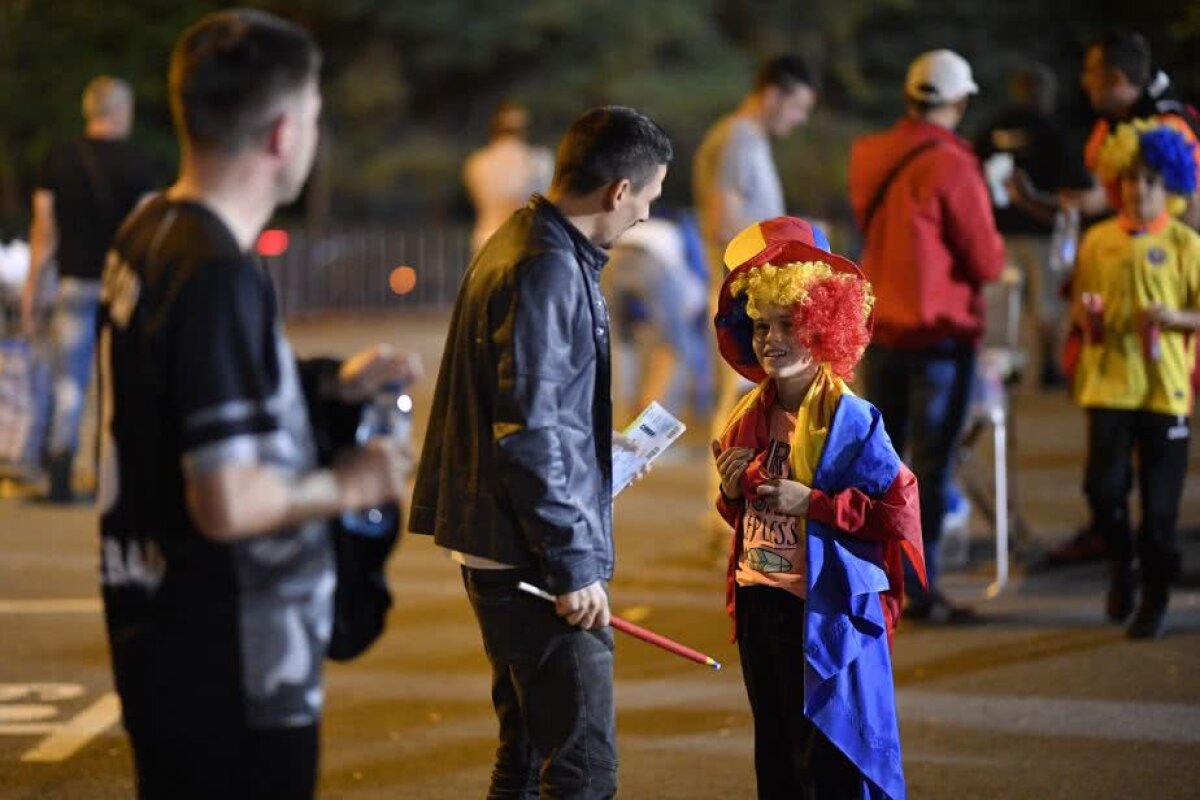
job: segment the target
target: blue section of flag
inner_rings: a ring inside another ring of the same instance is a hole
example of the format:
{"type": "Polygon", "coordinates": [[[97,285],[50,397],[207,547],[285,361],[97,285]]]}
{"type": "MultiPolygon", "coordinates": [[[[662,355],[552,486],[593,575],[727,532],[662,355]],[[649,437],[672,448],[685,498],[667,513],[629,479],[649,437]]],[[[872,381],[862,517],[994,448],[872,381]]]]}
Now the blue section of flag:
{"type": "MultiPolygon", "coordinates": [[[[861,796],[867,800],[904,800],[906,793],[896,712],[892,667],[885,618],[879,595],[890,587],[883,565],[883,545],[836,534],[833,528],[808,520],[808,595],[805,614],[805,714],[865,775],[861,796]]],[[[814,480],[814,486],[831,495],[852,487],[874,497],[884,494],[898,476],[901,462],[884,430],[879,411],[863,399],[847,394],[841,397],[814,480]]]]}

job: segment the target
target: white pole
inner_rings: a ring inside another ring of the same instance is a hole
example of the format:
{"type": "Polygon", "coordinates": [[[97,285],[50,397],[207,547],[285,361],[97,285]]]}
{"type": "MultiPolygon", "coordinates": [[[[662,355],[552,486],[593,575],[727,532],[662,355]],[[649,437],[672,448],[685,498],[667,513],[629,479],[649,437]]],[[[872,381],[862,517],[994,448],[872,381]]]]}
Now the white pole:
{"type": "Polygon", "coordinates": [[[1008,479],[1006,449],[1006,411],[1003,404],[992,410],[992,420],[994,431],[994,466],[996,549],[996,579],[987,589],[987,597],[994,598],[1004,590],[1008,581],[1009,565],[1009,536],[1008,479]]]}

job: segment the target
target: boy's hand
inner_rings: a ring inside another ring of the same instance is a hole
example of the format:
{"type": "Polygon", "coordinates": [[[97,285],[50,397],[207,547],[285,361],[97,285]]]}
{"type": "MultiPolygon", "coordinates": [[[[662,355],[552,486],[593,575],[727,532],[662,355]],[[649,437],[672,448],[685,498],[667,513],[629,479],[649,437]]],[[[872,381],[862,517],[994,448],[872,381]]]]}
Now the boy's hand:
{"type": "Polygon", "coordinates": [[[740,481],[754,455],[754,449],[743,447],[731,447],[722,451],[718,440],[712,440],[711,445],[712,451],[721,482],[722,493],[729,499],[739,499],[742,495],[740,481]]]}
{"type": "Polygon", "coordinates": [[[812,491],[810,487],[796,481],[781,479],[771,479],[758,486],[757,493],[759,497],[765,499],[768,509],[777,513],[792,516],[806,516],[812,491]]]}

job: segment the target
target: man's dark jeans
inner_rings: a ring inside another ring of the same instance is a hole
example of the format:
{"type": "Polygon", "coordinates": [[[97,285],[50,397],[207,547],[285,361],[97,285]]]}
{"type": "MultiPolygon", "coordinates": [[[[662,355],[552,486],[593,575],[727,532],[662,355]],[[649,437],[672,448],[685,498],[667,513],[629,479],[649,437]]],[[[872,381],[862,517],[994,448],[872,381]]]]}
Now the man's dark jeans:
{"type": "Polygon", "coordinates": [[[612,798],[617,790],[617,763],[613,693],[613,640],[611,627],[587,632],[571,626],[558,617],[553,604],[516,590],[517,581],[540,583],[531,570],[492,570],[463,568],[464,583],[482,633],[485,649],[493,670],[492,698],[500,724],[500,741],[488,796],[489,800],[537,798],[612,798]]]}
{"type": "MultiPolygon", "coordinates": [[[[949,340],[929,348],[909,350],[873,345],[867,351],[863,370],[868,400],[878,408],[896,451],[909,465],[918,480],[924,552],[930,589],[937,587],[938,552],[954,451],[964,426],[969,406],[976,359],[975,348],[969,343],[949,340]]],[[[923,596],[911,579],[909,589],[916,600],[923,596]]]]}

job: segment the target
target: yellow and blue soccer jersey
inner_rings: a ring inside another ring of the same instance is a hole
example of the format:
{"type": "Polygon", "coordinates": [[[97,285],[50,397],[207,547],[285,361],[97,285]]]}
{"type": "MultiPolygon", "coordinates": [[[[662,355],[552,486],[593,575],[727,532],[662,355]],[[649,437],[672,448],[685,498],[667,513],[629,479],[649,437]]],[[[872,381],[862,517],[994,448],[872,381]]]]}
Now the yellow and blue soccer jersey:
{"type": "Polygon", "coordinates": [[[1086,234],[1080,248],[1077,270],[1072,282],[1072,320],[1086,332],[1089,328],[1088,312],[1082,301],[1084,294],[1097,295],[1102,299],[1103,330],[1098,341],[1085,336],[1074,381],[1074,396],[1079,405],[1090,408],[1135,409],[1174,415],[1190,415],[1192,407],[1191,377],[1196,353],[1195,334],[1162,329],[1159,338],[1159,358],[1148,359],[1142,319],[1143,310],[1156,303],[1168,309],[1200,311],[1200,235],[1176,219],[1163,219],[1143,232],[1131,233],[1125,221],[1115,218],[1095,225],[1086,234]]]}

